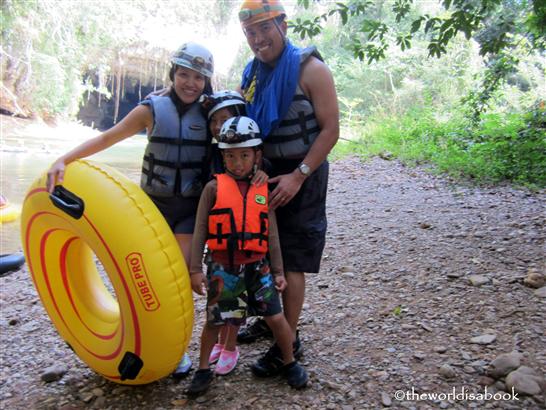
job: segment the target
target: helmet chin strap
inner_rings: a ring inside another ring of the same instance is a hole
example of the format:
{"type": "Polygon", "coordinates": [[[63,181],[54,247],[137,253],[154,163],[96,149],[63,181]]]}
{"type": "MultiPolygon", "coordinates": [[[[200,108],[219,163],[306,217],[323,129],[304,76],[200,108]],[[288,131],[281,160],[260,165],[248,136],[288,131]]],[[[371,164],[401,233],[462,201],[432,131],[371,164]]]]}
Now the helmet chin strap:
{"type": "Polygon", "coordinates": [[[282,38],[283,42],[283,46],[284,44],[286,47],[287,42],[287,38],[283,32],[282,31],[278,22],[277,23],[277,18],[273,18],[273,23],[277,29],[282,38]]]}

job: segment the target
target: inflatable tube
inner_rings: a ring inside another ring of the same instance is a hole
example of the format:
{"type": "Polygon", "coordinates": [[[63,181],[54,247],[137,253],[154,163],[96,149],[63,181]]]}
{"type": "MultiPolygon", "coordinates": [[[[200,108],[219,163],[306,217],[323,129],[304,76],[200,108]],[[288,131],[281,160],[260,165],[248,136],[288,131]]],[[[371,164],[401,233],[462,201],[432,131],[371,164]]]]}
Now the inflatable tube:
{"type": "Polygon", "coordinates": [[[109,380],[124,384],[145,384],[169,375],[175,368],[189,342],[193,325],[193,303],[189,276],[176,240],[164,219],[147,195],[135,184],[113,169],[87,161],[75,161],[66,168],[64,183],[50,196],[45,187],[46,179],[45,174],[32,185],[24,201],[21,219],[21,235],[28,266],[38,293],[51,319],[61,336],[87,365],[109,380]],[[110,283],[105,283],[96,265],[95,258],[102,265],[110,283]]]}
{"type": "Polygon", "coordinates": [[[20,213],[20,209],[17,207],[11,204],[7,204],[1,207],[0,208],[0,224],[14,221],[15,220],[19,217],[20,213]]]}
{"type": "Polygon", "coordinates": [[[25,262],[25,258],[23,252],[19,252],[11,254],[0,255],[0,276],[7,272],[12,271],[17,269],[25,262]]]}

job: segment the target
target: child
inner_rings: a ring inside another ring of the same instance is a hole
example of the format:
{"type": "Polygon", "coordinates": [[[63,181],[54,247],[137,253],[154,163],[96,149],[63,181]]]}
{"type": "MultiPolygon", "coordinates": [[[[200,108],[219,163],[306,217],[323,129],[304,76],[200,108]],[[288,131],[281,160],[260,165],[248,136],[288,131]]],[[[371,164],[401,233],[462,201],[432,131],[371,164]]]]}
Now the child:
{"type": "MultiPolygon", "coordinates": [[[[56,184],[62,184],[66,165],[79,158],[86,157],[101,151],[145,129],[147,130],[148,142],[143,160],[141,186],[162,213],[175,235],[187,265],[190,265],[190,251],[197,206],[208,168],[206,161],[208,141],[205,118],[198,100],[202,94],[212,92],[211,79],[213,72],[213,55],[204,47],[195,43],[186,43],[180,47],[172,57],[169,75],[173,83],[169,96],[154,96],[143,101],[116,125],[100,135],[82,144],[56,160],[48,172],[47,189],[52,192],[56,184]]],[[[188,374],[192,363],[185,353],[173,376],[178,378],[188,374]]]]}
{"type": "MultiPolygon", "coordinates": [[[[245,114],[245,103],[243,97],[236,91],[223,90],[215,93],[206,99],[208,100],[202,104],[210,109],[208,113],[209,125],[209,130],[212,136],[212,157],[211,161],[213,174],[226,172],[223,166],[223,161],[219,150],[217,144],[221,128],[224,122],[233,117],[245,114]]],[[[237,364],[239,356],[239,352],[236,345],[237,341],[237,335],[239,327],[232,324],[227,324],[221,327],[218,342],[214,346],[209,358],[209,364],[216,364],[215,369],[215,373],[221,375],[226,375],[233,371],[237,364]]],[[[256,170],[251,182],[257,186],[267,183],[268,177],[266,173],[261,170],[256,170]]]]}
{"type": "Polygon", "coordinates": [[[248,117],[238,116],[228,120],[223,124],[219,137],[218,147],[222,152],[226,173],[216,175],[216,179],[206,185],[199,203],[192,249],[192,264],[190,268],[192,289],[203,296],[207,287],[207,318],[201,338],[199,369],[195,374],[187,391],[188,395],[195,396],[205,393],[212,382],[213,374],[209,366],[209,357],[217,338],[220,327],[228,323],[237,326],[244,322],[248,310],[249,315],[263,315],[272,330],[282,352],[283,364],[282,373],[291,387],[300,388],[306,385],[308,377],[304,369],[294,359],[292,351],[292,337],[290,328],[282,312],[278,291],[283,291],[287,285],[282,270],[282,261],[274,211],[269,212],[267,185],[258,186],[249,183],[261,159],[261,141],[258,125],[248,117]],[[205,242],[211,251],[207,261],[207,278],[203,275],[201,263],[205,242]],[[269,252],[271,259],[271,266],[265,255],[269,252]]]}

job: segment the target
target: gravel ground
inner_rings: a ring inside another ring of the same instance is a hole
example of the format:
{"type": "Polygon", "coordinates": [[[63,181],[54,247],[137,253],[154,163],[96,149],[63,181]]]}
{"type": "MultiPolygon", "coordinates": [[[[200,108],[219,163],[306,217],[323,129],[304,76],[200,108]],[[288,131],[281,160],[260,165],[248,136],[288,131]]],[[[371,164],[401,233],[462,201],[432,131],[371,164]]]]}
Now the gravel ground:
{"type": "MultiPolygon", "coordinates": [[[[311,376],[306,390],[291,390],[282,379],[260,380],[253,378],[248,367],[268,347],[268,340],[241,347],[242,359],[232,375],[216,379],[209,392],[196,400],[188,400],[184,393],[188,380],[177,382],[170,377],[145,386],[131,387],[114,384],[93,373],[58,337],[34,289],[26,266],[0,279],[0,409],[163,409],[182,408],[207,409],[372,409],[384,407],[418,409],[455,408],[527,409],[546,408],[544,372],[546,368],[545,218],[546,193],[534,193],[505,186],[481,188],[456,183],[415,168],[407,168],[394,161],[375,159],[365,163],[349,158],[332,163],[328,203],[329,230],[321,273],[308,276],[306,301],[299,328],[306,352],[302,361],[311,376]],[[57,367],[63,377],[48,383],[41,380],[49,367],[57,367]],[[516,398],[507,393],[515,383],[516,398]]],[[[196,361],[201,319],[197,322],[189,353],[196,361]]],[[[201,318],[205,302],[196,298],[196,310],[201,318]]]]}

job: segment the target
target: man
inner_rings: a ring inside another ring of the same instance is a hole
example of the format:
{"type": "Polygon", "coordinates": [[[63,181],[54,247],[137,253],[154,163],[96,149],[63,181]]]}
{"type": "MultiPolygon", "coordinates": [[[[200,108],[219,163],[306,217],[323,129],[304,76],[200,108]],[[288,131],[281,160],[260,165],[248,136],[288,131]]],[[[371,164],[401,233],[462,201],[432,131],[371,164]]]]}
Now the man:
{"type": "MultiPolygon", "coordinates": [[[[318,273],[324,247],[327,223],[325,208],[328,174],[327,156],[339,138],[339,112],[336,93],[332,75],[315,48],[300,49],[293,46],[286,37],[287,25],[284,8],[278,0],[244,0],[239,16],[248,44],[255,56],[245,69],[241,89],[247,103],[247,114],[257,121],[264,137],[264,155],[271,163],[272,167],[270,183],[277,184],[270,196],[270,206],[276,210],[285,273],[288,286],[283,294],[284,313],[293,332],[295,356],[301,356],[302,349],[297,332],[297,326],[305,295],[305,273],[318,273]]],[[[275,344],[252,368],[255,375],[265,377],[277,374],[282,366],[281,350],[275,344]]]]}

